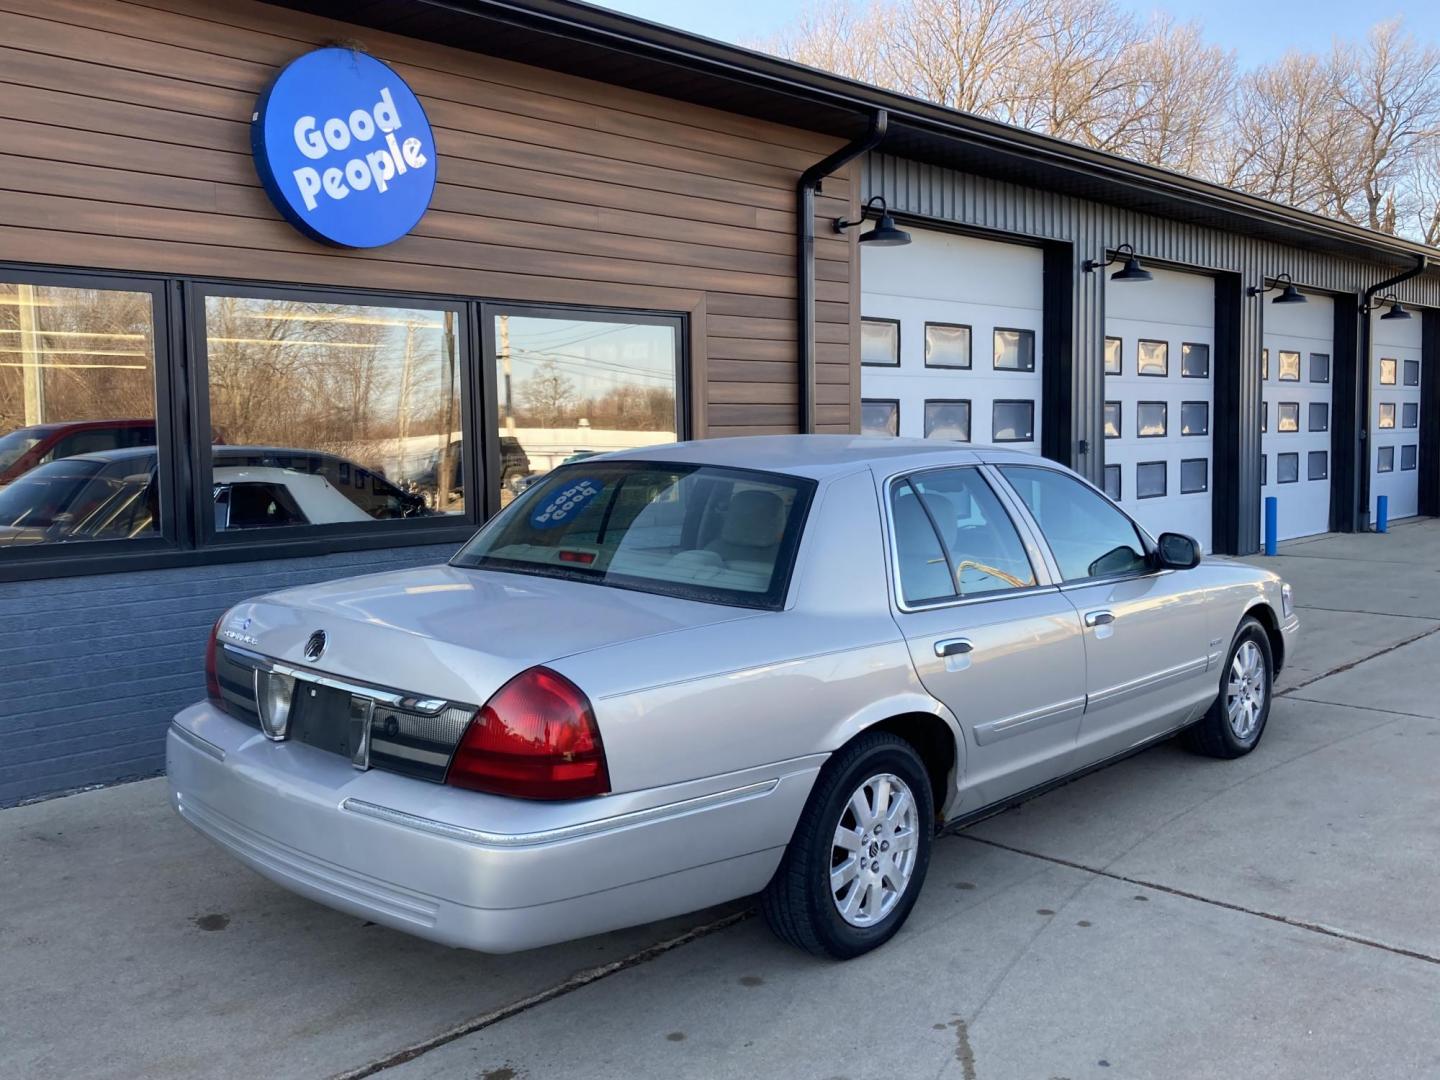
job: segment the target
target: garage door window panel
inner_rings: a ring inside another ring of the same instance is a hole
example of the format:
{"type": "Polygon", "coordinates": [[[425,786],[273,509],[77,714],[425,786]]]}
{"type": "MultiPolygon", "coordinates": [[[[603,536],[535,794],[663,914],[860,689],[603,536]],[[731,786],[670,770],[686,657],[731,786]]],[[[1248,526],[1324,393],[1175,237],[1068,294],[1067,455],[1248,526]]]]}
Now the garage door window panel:
{"type": "Polygon", "coordinates": [[[1397,360],[1393,358],[1381,358],[1379,366],[1379,381],[1381,385],[1395,385],[1397,380],[1397,360]]]}
{"type": "Polygon", "coordinates": [[[998,371],[1008,371],[1031,372],[1035,371],[1035,335],[1033,330],[1005,328],[996,328],[993,333],[994,349],[993,368],[998,371]]]}
{"type": "Polygon", "coordinates": [[[1408,444],[1401,447],[1401,462],[1400,467],[1402,471],[1410,471],[1417,469],[1418,451],[1418,447],[1414,444],[1408,444]]]}
{"type": "Polygon", "coordinates": [[[924,403],[924,437],[966,443],[971,442],[971,402],[967,400],[931,400],[924,403]]]}
{"type": "Polygon", "coordinates": [[[900,337],[901,329],[899,320],[866,318],[862,322],[861,358],[863,366],[898,367],[900,363],[900,337]]]}
{"type": "Polygon", "coordinates": [[[1405,386],[1420,386],[1420,363],[1418,360],[1408,359],[1404,361],[1403,377],[1405,386]]]}
{"type": "Polygon", "coordinates": [[[1381,402],[1378,407],[1378,428],[1383,430],[1394,429],[1396,425],[1396,406],[1394,402],[1381,402]]]}
{"type": "Polygon", "coordinates": [[[1383,446],[1378,448],[1377,453],[1377,472],[1386,473],[1394,471],[1395,459],[1394,446],[1383,446]]]}
{"type": "Polygon", "coordinates": [[[1104,341],[1104,374],[1109,375],[1123,375],[1123,340],[1118,337],[1106,337],[1104,341]]]}
{"type": "Polygon", "coordinates": [[[1109,498],[1116,502],[1120,502],[1123,494],[1122,471],[1121,465],[1105,465],[1104,470],[1104,491],[1109,498]]]}
{"type": "Polygon", "coordinates": [[[907,485],[918,495],[942,539],[955,585],[954,594],[962,598],[1034,587],[1037,583],[1035,572],[1012,520],[984,477],[974,468],[929,470],[910,477],[907,485]]]}
{"type": "Polygon", "coordinates": [[[1136,499],[1145,499],[1165,497],[1168,491],[1167,463],[1162,461],[1140,462],[1136,467],[1136,499]]]}
{"type": "Polygon", "coordinates": [[[899,436],[899,401],[892,399],[869,399],[862,401],[862,434],[876,436],[899,436]]]}
{"type": "Polygon", "coordinates": [[[1307,430],[1311,432],[1323,432],[1328,431],[1329,405],[1324,402],[1310,402],[1308,410],[1308,423],[1307,430]]]}
{"type": "Polygon", "coordinates": [[[1312,451],[1308,453],[1307,466],[1307,478],[1312,481],[1328,479],[1328,453],[1324,451],[1312,451]]]}
{"type": "Polygon", "coordinates": [[[1270,351],[1267,347],[1262,350],[1262,381],[1268,381],[1270,372],[1270,351]]]}
{"type": "Polygon", "coordinates": [[[1299,402],[1278,402],[1277,407],[1277,431],[1281,433],[1294,433],[1299,431],[1299,402]]]}
{"type": "Polygon", "coordinates": [[[972,329],[969,325],[941,323],[925,323],[925,366],[933,368],[968,369],[972,368],[972,329]]]}
{"type": "Polygon", "coordinates": [[[1108,439],[1117,439],[1122,437],[1123,430],[1122,409],[1121,403],[1117,401],[1106,401],[1104,405],[1104,437],[1108,439]]]}
{"type": "Polygon", "coordinates": [[[997,443],[1030,442],[1034,441],[1034,402],[1030,400],[995,400],[992,409],[992,441],[997,443]]]}
{"type": "Polygon", "coordinates": [[[1208,491],[1208,459],[1202,458],[1184,459],[1180,462],[1180,494],[1202,493],[1208,491]]]}
{"type": "Polygon", "coordinates": [[[1281,350],[1278,354],[1278,381],[1300,381],[1301,375],[1301,354],[1297,351],[1281,350]]]}
{"type": "Polygon", "coordinates": [[[1164,377],[1169,375],[1168,358],[1168,342],[1142,339],[1137,344],[1137,374],[1143,376],[1164,377]]]}
{"type": "Polygon", "coordinates": [[[1325,384],[1330,382],[1330,355],[1321,353],[1310,353],[1310,382],[1319,383],[1325,384]]]}
{"type": "Polygon", "coordinates": [[[1203,436],[1208,435],[1209,419],[1209,402],[1183,402],[1181,408],[1181,436],[1203,436]]]}
{"type": "Polygon", "coordinates": [[[162,492],[161,445],[166,427],[156,414],[167,381],[163,359],[157,364],[158,289],[110,279],[40,276],[24,279],[0,277],[0,526],[3,557],[25,558],[83,551],[91,541],[104,541],[107,553],[120,541],[128,548],[163,546],[174,534],[168,494],[162,492]]]}
{"type": "Polygon", "coordinates": [[[1418,428],[1418,415],[1419,405],[1415,402],[1406,402],[1402,404],[1402,427],[1409,429],[1418,428]]]}
{"type": "Polygon", "coordinates": [[[1168,424],[1168,406],[1167,402],[1147,401],[1137,402],[1137,435],[1141,438],[1161,438],[1167,436],[1168,424]]]}
{"type": "Polygon", "coordinates": [[[1183,343],[1181,349],[1181,373],[1184,378],[1208,378],[1210,373],[1210,355],[1209,346],[1205,344],[1189,343],[1183,343]]]}
{"type": "Polygon", "coordinates": [[[1277,455],[1277,483],[1282,484],[1296,483],[1299,479],[1299,453],[1282,453],[1277,455]]]}
{"type": "Polygon", "coordinates": [[[1143,573],[1148,569],[1144,543],[1131,519],[1103,497],[1082,482],[1051,469],[1028,466],[1000,466],[1000,471],[1034,518],[1067,583],[1102,578],[1143,573]]]}

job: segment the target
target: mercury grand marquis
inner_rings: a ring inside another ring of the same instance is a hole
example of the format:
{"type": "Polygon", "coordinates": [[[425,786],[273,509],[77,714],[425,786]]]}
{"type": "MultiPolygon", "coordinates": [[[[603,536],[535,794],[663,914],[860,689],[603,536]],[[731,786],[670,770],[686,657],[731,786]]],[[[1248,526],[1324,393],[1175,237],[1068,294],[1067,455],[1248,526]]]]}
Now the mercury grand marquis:
{"type": "Polygon", "coordinates": [[[722,439],[616,453],[565,465],[526,490],[445,564],[287,590],[236,605],[217,622],[207,650],[208,699],[176,715],[167,738],[172,803],[185,820],[263,875],[322,904],[442,943],[493,952],[519,950],[667,917],[758,892],[765,917],[781,939],[818,954],[848,959],[882,944],[901,927],[922,889],[935,835],[1180,732],[1202,754],[1231,759],[1252,751],[1265,731],[1273,681],[1298,631],[1289,587],[1269,571],[1201,555],[1194,539],[1169,532],[1154,539],[1095,488],[1065,468],[1019,452],[904,439],[793,436],[722,439]]]}

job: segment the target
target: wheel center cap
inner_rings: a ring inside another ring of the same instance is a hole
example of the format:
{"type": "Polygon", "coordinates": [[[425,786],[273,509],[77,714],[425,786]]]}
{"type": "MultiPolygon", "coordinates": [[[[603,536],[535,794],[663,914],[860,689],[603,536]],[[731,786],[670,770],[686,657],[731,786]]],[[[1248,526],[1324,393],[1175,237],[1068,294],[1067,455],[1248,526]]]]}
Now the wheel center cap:
{"type": "Polygon", "coordinates": [[[879,852],[879,845],[872,841],[868,849],[869,856],[873,859],[879,852]]]}

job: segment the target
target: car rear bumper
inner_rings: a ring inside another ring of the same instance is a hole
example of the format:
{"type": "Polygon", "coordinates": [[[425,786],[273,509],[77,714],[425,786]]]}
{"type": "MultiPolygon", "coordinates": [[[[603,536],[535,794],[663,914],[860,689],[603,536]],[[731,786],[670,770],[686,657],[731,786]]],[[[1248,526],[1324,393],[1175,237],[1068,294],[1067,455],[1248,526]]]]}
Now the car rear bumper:
{"type": "Polygon", "coordinates": [[[270,742],[252,728],[204,703],[181,712],[172,723],[167,742],[167,768],[174,807],[187,822],[266,877],[322,904],[445,944],[493,952],[511,952],[658,919],[757,892],[774,872],[823,760],[819,756],[650,790],[558,803],[529,802],[469,792],[373,770],[360,773],[344,758],[300,744],[270,742]]]}

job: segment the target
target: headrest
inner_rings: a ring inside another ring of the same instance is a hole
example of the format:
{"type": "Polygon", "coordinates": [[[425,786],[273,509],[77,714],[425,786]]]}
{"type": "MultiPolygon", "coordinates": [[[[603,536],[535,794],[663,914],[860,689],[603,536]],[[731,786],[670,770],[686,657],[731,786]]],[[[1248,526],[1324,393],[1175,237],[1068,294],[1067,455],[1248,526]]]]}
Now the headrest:
{"type": "Polygon", "coordinates": [[[785,521],[785,508],[783,500],[773,492],[757,490],[747,490],[735,494],[731,499],[724,520],[721,539],[726,543],[760,548],[778,545],[783,533],[785,521]]]}

